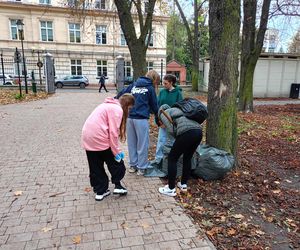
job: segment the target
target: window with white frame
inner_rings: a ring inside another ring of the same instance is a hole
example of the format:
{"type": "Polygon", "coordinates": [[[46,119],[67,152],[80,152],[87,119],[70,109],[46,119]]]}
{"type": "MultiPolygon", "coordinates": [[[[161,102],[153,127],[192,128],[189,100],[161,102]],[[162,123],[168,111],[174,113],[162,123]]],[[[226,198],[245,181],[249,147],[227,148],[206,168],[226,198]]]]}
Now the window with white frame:
{"type": "Polygon", "coordinates": [[[10,22],[11,38],[13,40],[19,40],[19,37],[17,25],[16,22],[17,24],[17,20],[15,20],[11,19],[10,22]]]}
{"type": "Polygon", "coordinates": [[[121,28],[120,35],[120,45],[122,46],[126,46],[127,44],[124,33],[123,32],[121,28]]]}
{"type": "Polygon", "coordinates": [[[71,75],[82,75],[82,67],[81,60],[75,59],[71,59],[71,75]]]}
{"type": "Polygon", "coordinates": [[[106,77],[107,75],[107,61],[105,60],[97,60],[97,76],[101,76],[103,73],[106,77]]]}
{"type": "Polygon", "coordinates": [[[80,24],[76,23],[69,23],[69,36],[70,42],[76,43],[80,43],[81,41],[81,35],[80,28],[80,24]]]}
{"type": "Polygon", "coordinates": [[[96,0],[95,3],[95,8],[98,9],[102,9],[102,10],[106,9],[106,1],[104,0],[96,0]]]}
{"type": "Polygon", "coordinates": [[[127,77],[131,77],[132,75],[132,69],[131,62],[129,61],[125,61],[124,64],[124,74],[125,78],[127,77]]]}
{"type": "Polygon", "coordinates": [[[51,0],[39,0],[39,4],[51,5],[51,0]]]}
{"type": "Polygon", "coordinates": [[[96,25],[96,44],[107,44],[107,26],[103,25],[96,25]]]}
{"type": "MultiPolygon", "coordinates": [[[[149,42],[148,47],[153,47],[154,45],[154,39],[153,30],[152,33],[151,33],[149,42]]],[[[147,44],[149,35],[148,33],[145,40],[146,45],[147,44]]]]}
{"type": "Polygon", "coordinates": [[[44,41],[53,41],[53,25],[52,21],[40,21],[41,33],[41,40],[44,41]]]}
{"type": "Polygon", "coordinates": [[[153,70],[154,68],[154,62],[147,62],[147,71],[153,70]]]}

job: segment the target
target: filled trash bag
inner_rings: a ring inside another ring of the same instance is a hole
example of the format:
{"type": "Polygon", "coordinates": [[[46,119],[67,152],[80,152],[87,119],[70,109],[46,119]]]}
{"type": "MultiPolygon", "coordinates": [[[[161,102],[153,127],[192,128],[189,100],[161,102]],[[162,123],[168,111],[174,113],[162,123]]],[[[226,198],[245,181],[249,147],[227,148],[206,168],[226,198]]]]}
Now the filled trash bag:
{"type": "Polygon", "coordinates": [[[200,145],[197,149],[193,157],[196,157],[197,165],[195,169],[191,172],[198,177],[200,177],[206,180],[215,180],[222,179],[228,171],[229,172],[233,167],[234,165],[234,156],[229,153],[223,150],[218,149],[207,145],[200,145]]]}

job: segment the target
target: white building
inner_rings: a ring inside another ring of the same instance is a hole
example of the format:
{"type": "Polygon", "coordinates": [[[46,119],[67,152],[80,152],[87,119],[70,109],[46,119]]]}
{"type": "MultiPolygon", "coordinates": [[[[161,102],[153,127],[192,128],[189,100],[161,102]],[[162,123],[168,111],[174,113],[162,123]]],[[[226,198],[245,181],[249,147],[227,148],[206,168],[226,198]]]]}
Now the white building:
{"type": "MultiPolygon", "coordinates": [[[[37,61],[37,52],[43,53],[48,52],[53,55],[54,59],[57,79],[65,75],[76,74],[82,74],[87,76],[91,83],[97,83],[96,77],[103,73],[108,76],[108,82],[115,82],[116,57],[121,54],[125,59],[125,72],[126,76],[132,76],[132,71],[130,55],[120,27],[119,18],[112,0],[97,0],[86,4],[86,10],[83,15],[79,15],[72,7],[78,2],[74,0],[69,0],[65,2],[58,0],[15,0],[11,1],[0,0],[0,51],[8,62],[13,59],[14,53],[17,46],[21,52],[21,44],[17,30],[16,21],[20,18],[24,24],[24,48],[26,61],[37,61]]],[[[161,66],[162,59],[165,73],[166,51],[166,37],[168,16],[163,14],[161,6],[156,6],[152,24],[153,32],[147,54],[147,59],[148,69],[154,69],[160,72],[161,66]]],[[[6,64],[5,69],[14,72],[6,72],[12,74],[16,74],[15,65],[7,66],[6,64]]],[[[144,1],[143,9],[147,9],[147,1],[144,1]]],[[[27,71],[30,72],[31,68],[30,63],[27,67],[27,71]]]]}

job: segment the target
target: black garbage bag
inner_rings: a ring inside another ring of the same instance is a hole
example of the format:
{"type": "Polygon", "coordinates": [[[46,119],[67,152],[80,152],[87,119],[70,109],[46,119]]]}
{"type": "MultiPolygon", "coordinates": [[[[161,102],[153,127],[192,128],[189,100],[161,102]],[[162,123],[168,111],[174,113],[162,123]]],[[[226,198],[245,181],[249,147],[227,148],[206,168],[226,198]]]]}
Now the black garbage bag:
{"type": "Polygon", "coordinates": [[[234,156],[229,153],[223,150],[218,149],[207,145],[200,145],[197,149],[194,155],[198,158],[197,163],[198,163],[196,167],[192,173],[198,177],[200,177],[206,180],[215,180],[222,179],[228,171],[229,172],[233,167],[234,165],[234,156]]]}

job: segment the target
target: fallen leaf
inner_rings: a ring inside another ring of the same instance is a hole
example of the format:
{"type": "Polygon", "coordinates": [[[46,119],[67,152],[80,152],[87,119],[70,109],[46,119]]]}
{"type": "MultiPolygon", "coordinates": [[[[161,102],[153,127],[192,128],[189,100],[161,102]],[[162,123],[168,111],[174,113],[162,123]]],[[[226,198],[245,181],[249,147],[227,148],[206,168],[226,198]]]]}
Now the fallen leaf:
{"type": "Polygon", "coordinates": [[[23,193],[23,191],[15,191],[14,194],[16,196],[21,196],[23,193]]]}
{"type": "Polygon", "coordinates": [[[48,232],[52,230],[53,229],[49,227],[45,227],[41,229],[41,231],[46,232],[48,232]]]}
{"type": "Polygon", "coordinates": [[[83,190],[86,192],[91,192],[92,189],[89,187],[87,187],[83,190]]]}
{"type": "Polygon", "coordinates": [[[260,230],[256,230],[255,232],[260,235],[264,235],[265,233],[264,232],[260,230]]]}
{"type": "Polygon", "coordinates": [[[205,234],[209,234],[208,235],[213,237],[213,236],[218,233],[223,229],[220,227],[214,227],[210,230],[205,232],[207,233],[205,234]]]}
{"type": "Polygon", "coordinates": [[[124,229],[128,229],[128,227],[129,229],[128,224],[127,225],[125,221],[123,222],[122,222],[120,226],[124,229]]]}
{"type": "Polygon", "coordinates": [[[81,237],[82,236],[78,235],[74,237],[73,237],[72,241],[73,239],[73,244],[79,244],[81,241],[81,237]]]}
{"type": "Polygon", "coordinates": [[[275,194],[277,194],[281,193],[281,190],[273,190],[271,191],[275,194]]]}
{"type": "Polygon", "coordinates": [[[230,217],[232,217],[236,219],[242,219],[245,217],[241,214],[235,214],[230,217]]]}
{"type": "Polygon", "coordinates": [[[230,236],[231,236],[236,234],[236,230],[233,228],[231,228],[227,230],[227,234],[230,236]]]}

